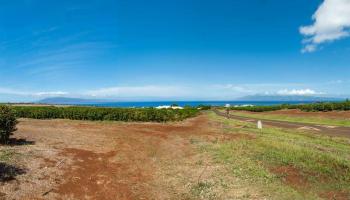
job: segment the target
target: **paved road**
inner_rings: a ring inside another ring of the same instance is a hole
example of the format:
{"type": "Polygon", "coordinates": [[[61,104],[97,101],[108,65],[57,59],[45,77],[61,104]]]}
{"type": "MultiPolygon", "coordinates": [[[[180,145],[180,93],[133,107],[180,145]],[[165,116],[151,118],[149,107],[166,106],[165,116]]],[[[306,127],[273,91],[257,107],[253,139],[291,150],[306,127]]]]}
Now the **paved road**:
{"type": "MultiPolygon", "coordinates": [[[[332,136],[341,136],[350,137],[350,127],[344,127],[332,126],[322,125],[303,123],[289,122],[274,120],[268,120],[255,118],[238,116],[231,114],[230,113],[229,118],[233,119],[255,123],[257,123],[258,120],[262,121],[263,125],[275,126],[276,127],[292,129],[306,130],[311,131],[318,133],[325,134],[332,136]]],[[[217,110],[213,110],[216,114],[222,116],[227,117],[226,113],[221,112],[217,110]]]]}

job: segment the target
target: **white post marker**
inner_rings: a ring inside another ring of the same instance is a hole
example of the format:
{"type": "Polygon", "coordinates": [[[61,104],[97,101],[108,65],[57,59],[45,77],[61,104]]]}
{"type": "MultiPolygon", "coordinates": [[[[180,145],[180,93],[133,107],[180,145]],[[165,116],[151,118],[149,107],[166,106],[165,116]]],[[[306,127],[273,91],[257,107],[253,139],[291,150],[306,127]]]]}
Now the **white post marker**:
{"type": "Polygon", "coordinates": [[[261,130],[262,130],[263,126],[262,127],[262,123],[259,119],[257,123],[257,128],[261,130]]]}

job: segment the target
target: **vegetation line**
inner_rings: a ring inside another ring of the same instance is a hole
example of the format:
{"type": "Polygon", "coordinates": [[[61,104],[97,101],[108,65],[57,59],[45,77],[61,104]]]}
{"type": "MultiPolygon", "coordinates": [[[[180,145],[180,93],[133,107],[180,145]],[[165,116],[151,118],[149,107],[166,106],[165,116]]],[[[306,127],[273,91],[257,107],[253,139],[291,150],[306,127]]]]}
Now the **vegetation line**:
{"type": "Polygon", "coordinates": [[[287,104],[268,106],[244,106],[232,107],[229,109],[234,110],[241,110],[254,112],[258,112],[273,111],[287,109],[299,109],[303,111],[309,112],[324,111],[346,111],[350,110],[350,101],[348,100],[347,100],[343,102],[326,102],[307,104],[293,105],[287,104]]]}
{"type": "Polygon", "coordinates": [[[199,109],[187,107],[183,109],[166,109],[144,108],[108,108],[86,107],[61,107],[47,106],[43,107],[25,106],[13,106],[12,108],[17,118],[22,118],[45,119],[69,119],[73,120],[110,121],[122,121],[129,122],[133,121],[148,122],[156,122],[179,121],[184,120],[184,119],[196,116],[199,112],[199,109]]]}
{"type": "Polygon", "coordinates": [[[258,119],[272,120],[288,122],[299,123],[303,123],[320,125],[339,126],[350,127],[350,121],[347,119],[335,119],[324,117],[319,117],[311,116],[313,117],[301,116],[289,116],[274,114],[267,114],[269,113],[260,114],[241,112],[235,112],[229,114],[242,117],[246,117],[258,119]]]}

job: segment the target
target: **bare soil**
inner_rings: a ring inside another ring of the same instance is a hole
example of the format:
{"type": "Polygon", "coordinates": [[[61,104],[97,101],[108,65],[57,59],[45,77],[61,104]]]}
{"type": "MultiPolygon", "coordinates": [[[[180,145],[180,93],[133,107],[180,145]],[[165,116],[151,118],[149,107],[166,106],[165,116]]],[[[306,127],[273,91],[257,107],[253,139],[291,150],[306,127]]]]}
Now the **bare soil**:
{"type": "Polygon", "coordinates": [[[350,194],[349,192],[337,191],[334,191],[330,192],[322,193],[320,196],[323,198],[331,200],[349,200],[350,198],[350,194]]]}
{"type": "MultiPolygon", "coordinates": [[[[97,122],[58,120],[43,120],[21,119],[14,137],[22,143],[15,143],[6,150],[17,152],[10,164],[19,168],[22,173],[13,173],[10,179],[0,181],[0,199],[99,199],[103,200],[116,199],[126,200],[131,199],[190,199],[194,196],[193,188],[203,180],[215,183],[215,174],[222,173],[223,167],[212,162],[209,157],[198,153],[191,141],[198,139],[206,141],[236,139],[247,136],[224,136],[216,130],[218,125],[209,121],[205,115],[177,123],[137,123],[97,122]]],[[[229,195],[236,196],[245,195],[246,188],[236,187],[229,195]]],[[[214,199],[224,199],[229,193],[223,191],[215,192],[214,199]]],[[[211,199],[205,196],[201,199],[211,199]]],[[[6,148],[0,146],[0,150],[6,148]]]]}
{"type": "Polygon", "coordinates": [[[305,190],[308,186],[308,182],[305,175],[302,175],[299,170],[298,170],[292,166],[282,166],[278,167],[275,167],[269,170],[273,173],[282,177],[282,181],[291,186],[294,188],[299,189],[305,190]]]}

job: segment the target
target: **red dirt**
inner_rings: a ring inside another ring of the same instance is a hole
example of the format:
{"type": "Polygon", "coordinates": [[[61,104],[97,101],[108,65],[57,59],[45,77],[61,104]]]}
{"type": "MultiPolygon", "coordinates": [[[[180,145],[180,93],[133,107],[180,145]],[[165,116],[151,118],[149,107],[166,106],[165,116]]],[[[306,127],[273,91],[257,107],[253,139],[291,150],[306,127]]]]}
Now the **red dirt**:
{"type": "Polygon", "coordinates": [[[329,200],[349,200],[350,198],[350,194],[349,192],[335,191],[331,191],[329,192],[323,193],[319,196],[321,197],[329,200]]]}
{"type": "Polygon", "coordinates": [[[5,193],[1,193],[0,191],[0,200],[5,200],[6,198],[6,194],[5,193]]]}
{"type": "Polygon", "coordinates": [[[60,185],[54,191],[64,196],[71,197],[78,199],[99,199],[103,200],[112,199],[139,199],[131,190],[132,186],[140,182],[144,182],[147,178],[144,174],[130,170],[131,166],[110,162],[110,159],[116,155],[116,152],[100,153],[95,153],[91,151],[67,148],[61,154],[65,156],[73,156],[74,163],[67,170],[64,175],[67,181],[60,185]]]}
{"type": "MultiPolygon", "coordinates": [[[[297,169],[291,166],[283,166],[279,167],[275,167],[269,170],[273,173],[282,177],[282,181],[287,184],[298,190],[303,191],[307,190],[310,186],[308,181],[305,175],[301,174],[301,172],[297,169]]],[[[330,191],[328,192],[324,192],[319,194],[320,197],[325,199],[332,200],[349,200],[350,198],[350,194],[349,192],[341,191],[330,191]]],[[[325,179],[320,181],[326,181],[327,178],[323,178],[325,179]]],[[[312,176],[311,174],[308,176],[312,176]]]]}
{"type": "Polygon", "coordinates": [[[301,174],[300,171],[295,168],[291,166],[279,166],[281,167],[277,167],[270,169],[271,172],[282,177],[282,181],[291,186],[298,189],[303,189],[307,188],[308,184],[306,177],[301,174]]]}
{"type": "Polygon", "coordinates": [[[18,199],[100,199],[104,200],[115,199],[168,199],[174,196],[174,188],[167,188],[167,177],[157,177],[163,173],[160,164],[176,161],[193,155],[194,151],[189,142],[191,137],[200,137],[205,139],[215,137],[221,137],[210,124],[206,116],[202,116],[176,123],[126,123],[75,121],[63,120],[34,120],[24,119],[20,121],[15,137],[35,141],[35,145],[24,147],[17,147],[25,157],[26,169],[28,169],[28,174],[17,177],[18,181],[6,183],[4,188],[0,192],[6,192],[9,198],[18,199]]]}

